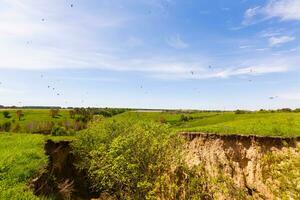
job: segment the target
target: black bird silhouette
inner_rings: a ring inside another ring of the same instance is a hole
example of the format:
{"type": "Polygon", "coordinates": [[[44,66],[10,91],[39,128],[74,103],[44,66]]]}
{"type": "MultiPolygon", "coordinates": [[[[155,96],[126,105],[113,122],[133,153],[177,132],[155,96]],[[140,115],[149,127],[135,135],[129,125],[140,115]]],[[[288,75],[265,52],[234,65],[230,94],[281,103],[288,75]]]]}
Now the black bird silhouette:
{"type": "Polygon", "coordinates": [[[69,6],[73,7],[75,5],[72,4],[69,6]]]}
{"type": "Polygon", "coordinates": [[[271,100],[272,100],[276,98],[278,98],[278,96],[272,96],[268,98],[271,100]]]}

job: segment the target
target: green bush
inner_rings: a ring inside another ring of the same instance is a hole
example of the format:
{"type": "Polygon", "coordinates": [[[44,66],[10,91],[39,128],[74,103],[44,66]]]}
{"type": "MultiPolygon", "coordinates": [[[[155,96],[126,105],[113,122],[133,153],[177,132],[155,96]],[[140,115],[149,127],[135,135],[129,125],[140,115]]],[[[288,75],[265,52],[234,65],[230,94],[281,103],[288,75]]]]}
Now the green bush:
{"type": "Polygon", "coordinates": [[[300,199],[300,146],[294,149],[296,150],[288,149],[277,152],[271,152],[264,156],[263,161],[263,177],[265,181],[271,192],[275,195],[276,199],[300,199]]]}
{"type": "Polygon", "coordinates": [[[180,121],[184,122],[189,121],[189,117],[185,115],[182,114],[180,117],[180,121]]]}
{"type": "Polygon", "coordinates": [[[244,110],[239,110],[239,109],[235,111],[235,114],[245,114],[249,112],[244,110]]]}
{"type": "Polygon", "coordinates": [[[5,122],[0,126],[0,130],[2,131],[9,132],[11,128],[12,125],[11,122],[7,121],[9,122],[5,122]]]}
{"type": "Polygon", "coordinates": [[[68,131],[63,127],[59,126],[54,126],[51,131],[51,135],[56,136],[61,136],[68,135],[68,131]]]}
{"type": "Polygon", "coordinates": [[[10,118],[11,117],[9,111],[3,111],[3,114],[4,118],[10,118]]]}
{"type": "Polygon", "coordinates": [[[194,195],[202,195],[202,188],[194,185],[199,183],[192,180],[193,188],[197,188],[197,192],[189,192],[187,196],[185,188],[189,188],[191,182],[187,180],[193,177],[186,177],[190,173],[187,167],[183,163],[181,158],[182,152],[182,140],[177,136],[170,133],[170,129],[164,125],[156,123],[135,123],[127,121],[106,121],[101,123],[81,132],[74,144],[74,153],[80,159],[77,164],[78,168],[88,172],[89,177],[95,191],[108,194],[117,199],[155,199],[159,198],[174,199],[170,197],[179,197],[179,199],[190,199],[194,195]]]}

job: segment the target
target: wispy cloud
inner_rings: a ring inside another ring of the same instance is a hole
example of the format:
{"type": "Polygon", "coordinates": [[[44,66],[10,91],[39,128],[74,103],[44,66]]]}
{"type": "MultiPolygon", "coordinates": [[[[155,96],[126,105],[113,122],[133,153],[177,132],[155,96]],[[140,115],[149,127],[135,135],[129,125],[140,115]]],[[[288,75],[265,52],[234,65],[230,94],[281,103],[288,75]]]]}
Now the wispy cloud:
{"type": "MultiPolygon", "coordinates": [[[[120,38],[120,36],[112,37],[119,31],[110,31],[128,26],[131,17],[123,13],[112,14],[103,12],[100,16],[97,12],[92,13],[81,10],[76,6],[73,8],[59,0],[38,2],[33,0],[28,0],[25,2],[21,0],[0,0],[0,2],[4,5],[3,10],[0,14],[0,22],[2,26],[0,28],[0,52],[1,58],[0,69],[46,70],[49,69],[97,69],[115,71],[120,71],[143,72],[145,76],[158,77],[170,77],[176,79],[186,79],[225,78],[243,75],[256,75],[289,71],[290,63],[280,62],[282,64],[276,64],[257,59],[253,62],[245,64],[243,56],[237,58],[233,58],[221,60],[212,56],[202,54],[197,52],[192,55],[188,55],[188,53],[163,54],[154,50],[150,52],[127,52],[132,48],[124,49],[121,48],[120,42],[124,42],[125,45],[134,47],[145,44],[147,40],[138,37],[120,38]],[[212,70],[207,67],[212,63],[216,63],[219,67],[212,70]],[[250,72],[249,66],[256,66],[252,72],[250,72]]],[[[173,48],[178,49],[185,49],[190,46],[178,33],[166,39],[167,44],[173,48]]],[[[273,45],[279,45],[291,38],[281,38],[277,38],[277,41],[272,41],[273,45]]],[[[260,8],[260,6],[246,13],[249,18],[253,17],[260,8]]],[[[239,48],[249,48],[253,45],[244,45],[239,48]]],[[[295,58],[295,63],[300,64],[299,58],[295,58]]],[[[167,3],[170,1],[166,0],[163,2],[167,3]]],[[[102,79],[96,81],[107,81],[102,79]]]]}
{"type": "Polygon", "coordinates": [[[248,76],[257,76],[266,74],[279,73],[286,72],[290,70],[286,67],[280,66],[249,66],[247,67],[229,68],[213,69],[213,70],[205,68],[199,68],[195,70],[191,72],[192,71],[188,71],[181,73],[165,73],[155,74],[154,77],[158,78],[174,80],[183,79],[210,79],[214,78],[216,79],[220,78],[222,79],[247,75],[248,76]]]}
{"type": "Polygon", "coordinates": [[[254,24],[263,21],[273,18],[278,18],[285,21],[290,20],[300,20],[300,1],[298,0],[269,0],[267,4],[264,6],[258,6],[250,8],[245,11],[243,24],[246,25],[254,24]]]}
{"type": "Polygon", "coordinates": [[[298,0],[272,0],[264,7],[264,11],[263,12],[269,17],[277,17],[283,20],[300,20],[300,1],[298,0]]]}
{"type": "Polygon", "coordinates": [[[189,44],[183,41],[180,36],[181,35],[177,34],[172,36],[169,37],[169,39],[168,37],[166,41],[168,45],[174,48],[179,49],[184,49],[190,46],[189,45],[189,44]]]}
{"type": "Polygon", "coordinates": [[[286,36],[281,36],[277,37],[270,37],[269,40],[269,45],[272,46],[276,46],[286,43],[290,42],[296,39],[294,38],[296,37],[286,36]]]}

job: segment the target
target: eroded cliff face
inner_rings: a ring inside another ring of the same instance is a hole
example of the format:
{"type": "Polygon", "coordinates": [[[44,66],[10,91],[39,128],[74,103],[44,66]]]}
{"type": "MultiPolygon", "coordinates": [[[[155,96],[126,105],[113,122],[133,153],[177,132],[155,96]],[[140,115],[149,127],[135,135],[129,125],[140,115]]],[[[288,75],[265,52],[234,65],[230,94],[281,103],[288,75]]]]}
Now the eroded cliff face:
{"type": "MultiPolygon", "coordinates": [[[[225,175],[231,179],[235,185],[246,193],[248,197],[252,197],[256,199],[275,199],[274,195],[270,190],[268,186],[270,183],[265,180],[264,173],[263,158],[270,153],[283,153],[287,151],[292,151],[300,145],[300,138],[288,138],[286,139],[271,137],[242,136],[238,135],[221,135],[198,133],[181,133],[187,140],[187,153],[186,160],[190,167],[195,166],[202,165],[204,170],[212,177],[216,177],[225,175]]],[[[225,197],[221,192],[219,198],[228,199],[230,196],[225,197]]]]}

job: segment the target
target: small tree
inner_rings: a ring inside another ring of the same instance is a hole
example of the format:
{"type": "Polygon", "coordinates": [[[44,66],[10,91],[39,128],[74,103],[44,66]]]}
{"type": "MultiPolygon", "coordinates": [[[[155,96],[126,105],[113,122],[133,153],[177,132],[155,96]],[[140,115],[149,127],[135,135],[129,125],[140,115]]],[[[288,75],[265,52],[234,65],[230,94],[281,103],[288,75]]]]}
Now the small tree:
{"type": "Polygon", "coordinates": [[[17,110],[16,113],[18,120],[20,121],[23,116],[24,118],[24,114],[22,110],[17,110]]]}
{"type": "Polygon", "coordinates": [[[185,122],[189,120],[188,116],[182,114],[180,117],[180,121],[184,121],[185,122]]]}
{"type": "Polygon", "coordinates": [[[10,118],[10,114],[9,111],[4,111],[3,114],[4,118],[10,118]]]}
{"type": "Polygon", "coordinates": [[[71,119],[74,119],[75,115],[76,114],[74,110],[70,110],[69,113],[71,119]]]}
{"type": "Polygon", "coordinates": [[[50,116],[53,118],[57,117],[58,113],[59,113],[59,109],[51,109],[50,112],[50,116]]]}

